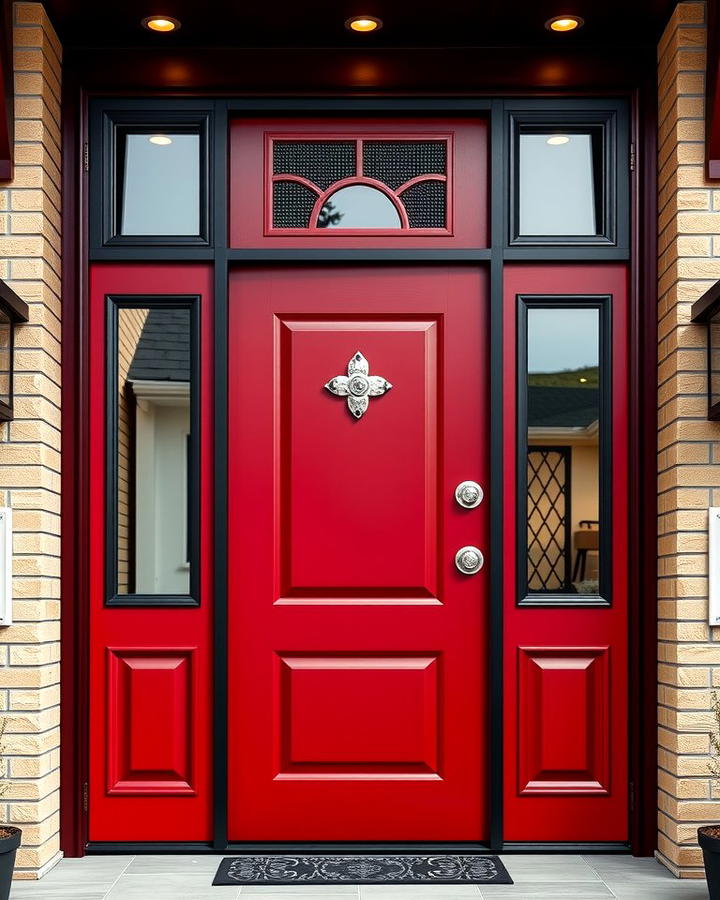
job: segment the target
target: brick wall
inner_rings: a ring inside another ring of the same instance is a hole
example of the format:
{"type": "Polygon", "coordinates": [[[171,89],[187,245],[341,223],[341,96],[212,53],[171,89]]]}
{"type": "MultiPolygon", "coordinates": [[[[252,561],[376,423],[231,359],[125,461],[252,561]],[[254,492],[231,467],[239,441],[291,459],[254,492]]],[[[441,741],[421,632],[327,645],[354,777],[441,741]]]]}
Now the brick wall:
{"type": "Polygon", "coordinates": [[[720,784],[710,781],[707,764],[710,697],[711,687],[720,685],[720,631],[707,626],[707,507],[720,504],[720,424],[707,421],[706,329],[690,324],[690,306],[720,275],[720,187],[704,181],[704,135],[703,102],[706,34],[704,2],[680,2],[659,44],[659,356],[659,769],[658,856],[673,872],[684,877],[702,876],[702,859],[695,840],[698,824],[720,821],[720,784]]]}
{"type": "Polygon", "coordinates": [[[15,421],[0,426],[0,503],[13,506],[15,535],[13,569],[14,625],[0,630],[0,709],[7,710],[8,726],[3,745],[8,758],[9,789],[0,797],[0,818],[23,828],[23,845],[17,856],[18,878],[35,878],[59,858],[59,773],[60,447],[60,69],[61,47],[40,3],[22,2],[14,5],[14,55],[16,132],[14,180],[8,185],[0,185],[0,274],[30,306],[30,322],[16,331],[15,421]]]}

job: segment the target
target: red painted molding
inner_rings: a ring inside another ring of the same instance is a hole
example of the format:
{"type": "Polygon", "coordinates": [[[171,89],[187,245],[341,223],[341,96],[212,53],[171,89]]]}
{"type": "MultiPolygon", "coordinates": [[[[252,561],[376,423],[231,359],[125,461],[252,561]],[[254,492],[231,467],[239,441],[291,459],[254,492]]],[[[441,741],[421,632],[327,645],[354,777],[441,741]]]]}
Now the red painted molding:
{"type": "Polygon", "coordinates": [[[13,178],[14,116],[13,52],[12,30],[12,13],[13,5],[12,0],[2,0],[2,16],[0,20],[0,105],[0,181],[8,181],[13,178]]]}

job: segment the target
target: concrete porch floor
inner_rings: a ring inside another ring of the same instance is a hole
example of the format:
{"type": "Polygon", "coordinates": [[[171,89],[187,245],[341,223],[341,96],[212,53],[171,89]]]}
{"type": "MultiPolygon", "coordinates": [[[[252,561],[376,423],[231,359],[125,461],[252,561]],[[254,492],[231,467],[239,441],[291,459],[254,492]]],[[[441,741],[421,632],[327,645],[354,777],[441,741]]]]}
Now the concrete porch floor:
{"type": "Polygon", "coordinates": [[[614,898],[627,900],[708,900],[706,882],[698,880],[678,880],[653,859],[636,859],[628,856],[513,855],[502,858],[515,884],[510,886],[374,886],[212,887],[211,881],[222,856],[98,856],[62,861],[40,881],[14,883],[10,899],[36,898],[40,900],[234,900],[261,896],[268,900],[309,900],[409,900],[413,898],[431,900],[501,900],[537,900],[614,898]]]}

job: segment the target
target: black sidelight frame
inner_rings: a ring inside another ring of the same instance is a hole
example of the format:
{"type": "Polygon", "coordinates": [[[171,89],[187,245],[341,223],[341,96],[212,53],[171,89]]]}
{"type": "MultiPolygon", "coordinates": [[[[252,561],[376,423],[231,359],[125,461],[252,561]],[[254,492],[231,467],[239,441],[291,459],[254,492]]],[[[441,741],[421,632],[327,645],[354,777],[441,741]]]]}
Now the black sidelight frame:
{"type": "Polygon", "coordinates": [[[528,102],[514,102],[506,104],[509,163],[507,170],[507,247],[519,250],[516,258],[536,258],[546,248],[577,248],[579,258],[588,258],[588,251],[597,250],[599,258],[609,258],[613,250],[621,253],[611,258],[623,258],[629,247],[629,186],[630,160],[629,121],[627,107],[622,101],[594,100],[589,103],[581,100],[537,100],[528,102]],[[520,187],[519,182],[519,141],[522,133],[544,133],[558,131],[570,134],[590,133],[593,137],[593,152],[595,195],[599,201],[597,211],[598,227],[596,235],[521,235],[519,228],[520,187]],[[528,257],[522,255],[522,249],[530,250],[532,255],[528,257]]]}
{"type": "Polygon", "coordinates": [[[612,454],[612,295],[518,295],[517,300],[517,527],[516,533],[518,606],[601,607],[610,606],[612,601],[612,454]],[[534,593],[528,590],[527,563],[528,544],[527,535],[527,494],[528,414],[527,381],[528,314],[529,309],[597,309],[599,322],[599,523],[599,596],[563,593],[547,594],[534,593]]]}
{"type": "Polygon", "coordinates": [[[88,151],[91,196],[98,199],[89,208],[89,242],[92,255],[104,250],[116,250],[120,253],[109,253],[109,258],[124,258],[138,248],[182,247],[187,255],[197,249],[212,247],[213,215],[211,189],[213,182],[212,138],[213,140],[213,104],[184,100],[170,99],[161,103],[142,104],[129,100],[104,101],[101,105],[93,104],[90,120],[90,137],[88,151]],[[128,134],[167,131],[179,133],[197,134],[199,138],[199,235],[124,235],[119,233],[122,185],[120,171],[123,157],[122,138],[128,134]]]}
{"type": "Polygon", "coordinates": [[[200,479],[201,475],[200,460],[200,296],[194,295],[107,295],[106,300],[106,382],[105,399],[106,421],[105,452],[105,605],[115,607],[195,607],[200,605],[200,555],[199,551],[200,479]],[[188,311],[190,330],[190,420],[187,510],[189,557],[189,591],[187,595],[134,593],[120,594],[117,589],[118,575],[118,450],[119,428],[118,405],[118,321],[120,309],[167,309],[188,311]]]}
{"type": "MultiPolygon", "coordinates": [[[[96,95],[89,102],[89,236],[83,241],[83,202],[88,203],[81,160],[84,95],[67,79],[66,90],[78,92],[77,124],[69,120],[64,150],[74,200],[66,209],[66,235],[77,234],[76,258],[63,269],[67,296],[84,296],[87,261],[209,261],[213,266],[213,403],[215,414],[213,461],[213,529],[218,537],[226,533],[228,451],[226,422],[228,363],[228,277],[231,269],[253,264],[325,263],[452,263],[486,267],[490,275],[490,465],[493,480],[485,498],[490,507],[489,591],[489,761],[490,849],[508,852],[629,852],[627,843],[569,844],[508,844],[503,839],[503,738],[500,726],[506,699],[503,695],[503,534],[507,511],[503,498],[504,437],[503,310],[504,264],[519,261],[632,262],[631,305],[634,325],[631,382],[639,388],[631,397],[632,410],[650,410],[643,419],[631,420],[633,448],[652,448],[653,391],[648,377],[654,370],[655,251],[652,203],[647,199],[641,215],[631,206],[630,179],[634,197],[651,198],[655,160],[651,143],[643,143],[641,180],[630,172],[630,111],[633,135],[641,133],[639,108],[651,134],[655,109],[652,88],[620,90],[616,100],[605,97],[525,96],[525,88],[508,89],[508,96],[270,96],[232,97],[230,87],[213,98],[144,96],[122,100],[96,95]],[[228,240],[228,120],[257,116],[391,117],[410,114],[429,118],[481,117],[489,121],[489,189],[490,247],[470,249],[231,249],[228,240]],[[540,125],[560,127],[563,111],[581,120],[611,121],[612,166],[616,181],[615,204],[607,215],[614,227],[613,240],[522,243],[511,242],[510,171],[511,121],[525,122],[527,113],[540,125]],[[207,121],[207,243],[193,245],[173,238],[107,240],[98,197],[107,196],[112,182],[104,155],[111,121],[142,118],[146,127],[170,127],[167,111],[194,112],[207,121]]],[[[477,844],[347,845],[229,844],[227,828],[227,573],[228,549],[220,538],[213,547],[214,641],[214,787],[213,840],[208,843],[87,843],[87,816],[73,791],[87,779],[86,746],[81,746],[71,760],[67,742],[63,822],[65,854],[139,852],[330,852],[475,852],[486,848],[477,844]]],[[[82,302],[64,318],[69,376],[64,381],[69,419],[66,470],[84,478],[86,431],[82,399],[87,388],[87,328],[82,302]]],[[[635,803],[629,814],[635,852],[650,853],[654,846],[655,772],[642,748],[655,732],[651,714],[629,748],[635,803]]],[[[645,709],[654,689],[654,588],[651,580],[638,578],[633,596],[637,598],[636,638],[631,641],[639,699],[631,704],[634,711],[645,709]],[[641,661],[638,646],[647,654],[647,663],[641,661]]],[[[631,551],[649,573],[654,567],[652,526],[643,524],[642,513],[656,500],[651,477],[632,482],[631,513],[637,525],[630,531],[631,551]]],[[[87,734],[86,669],[64,656],[65,733],[87,734]]],[[[81,659],[88,641],[81,598],[77,615],[63,608],[64,640],[81,659]]],[[[69,596],[86,597],[87,549],[81,548],[79,561],[64,555],[69,596]]],[[[82,522],[85,516],[82,494],[67,499],[66,522],[82,522]]],[[[633,712],[631,730],[641,720],[633,712]]],[[[111,88],[123,92],[124,81],[111,88]]]]}

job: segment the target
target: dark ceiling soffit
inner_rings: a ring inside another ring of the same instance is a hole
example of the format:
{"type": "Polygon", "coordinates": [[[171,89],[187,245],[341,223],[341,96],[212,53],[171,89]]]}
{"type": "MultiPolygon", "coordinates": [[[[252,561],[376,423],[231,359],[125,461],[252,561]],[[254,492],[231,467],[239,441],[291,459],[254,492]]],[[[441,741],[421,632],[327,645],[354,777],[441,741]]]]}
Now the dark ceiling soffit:
{"type": "Polygon", "coordinates": [[[12,27],[13,5],[12,0],[0,0],[1,5],[0,14],[0,80],[2,81],[0,93],[0,103],[2,107],[0,111],[0,181],[10,181],[13,176],[14,116],[13,52],[12,47],[12,27]]]}
{"type": "Polygon", "coordinates": [[[178,93],[194,93],[287,95],[290,84],[294,93],[305,93],[321,96],[354,93],[366,95],[423,91],[427,96],[509,92],[602,92],[631,90],[644,80],[655,65],[655,49],[648,47],[617,57],[609,67],[607,49],[556,52],[538,48],[510,51],[500,48],[431,48],[354,50],[297,48],[285,49],[182,48],[152,51],[110,48],[70,49],[65,54],[66,67],[71,67],[85,88],[94,92],[121,92],[127,95],[150,90],[178,93]]]}
{"type": "Polygon", "coordinates": [[[691,310],[691,321],[694,323],[706,323],[720,311],[720,280],[711,286],[704,294],[693,303],[691,310]]]}
{"type": "Polygon", "coordinates": [[[4,306],[7,313],[14,322],[29,322],[29,307],[9,286],[6,282],[0,280],[0,306],[4,306]]]}

